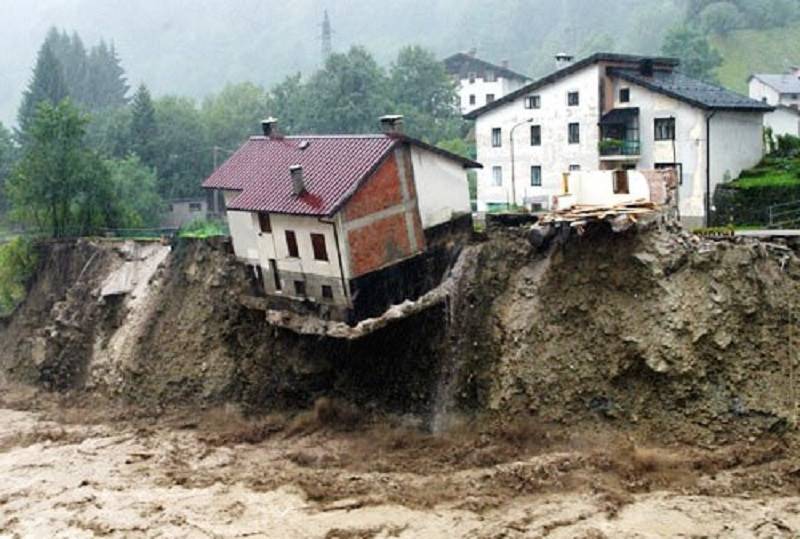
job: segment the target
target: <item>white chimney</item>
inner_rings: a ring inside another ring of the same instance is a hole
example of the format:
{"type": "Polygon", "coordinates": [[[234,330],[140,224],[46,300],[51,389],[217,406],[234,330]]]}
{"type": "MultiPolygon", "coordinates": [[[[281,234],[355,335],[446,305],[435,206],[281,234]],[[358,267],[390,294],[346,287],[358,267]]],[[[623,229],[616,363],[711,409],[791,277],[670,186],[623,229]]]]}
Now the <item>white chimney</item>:
{"type": "Polygon", "coordinates": [[[572,64],[574,59],[573,56],[563,52],[559,53],[555,56],[556,69],[562,69],[572,64]]]}
{"type": "Polygon", "coordinates": [[[290,168],[290,173],[292,181],[293,189],[294,194],[297,196],[301,195],[305,190],[303,167],[300,165],[291,165],[290,168]]]}
{"type": "Polygon", "coordinates": [[[390,135],[402,135],[404,132],[404,117],[401,115],[386,115],[379,118],[383,133],[390,135]]]}

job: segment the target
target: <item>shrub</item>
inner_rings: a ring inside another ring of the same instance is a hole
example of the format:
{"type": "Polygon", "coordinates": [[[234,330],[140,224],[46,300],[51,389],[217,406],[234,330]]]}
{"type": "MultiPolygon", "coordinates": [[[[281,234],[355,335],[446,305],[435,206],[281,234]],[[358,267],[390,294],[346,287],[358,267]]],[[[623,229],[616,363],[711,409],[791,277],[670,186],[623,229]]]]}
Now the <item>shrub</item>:
{"type": "Polygon", "coordinates": [[[31,241],[21,238],[17,238],[0,247],[0,314],[9,314],[25,297],[28,284],[36,268],[37,262],[37,257],[31,241]]]}

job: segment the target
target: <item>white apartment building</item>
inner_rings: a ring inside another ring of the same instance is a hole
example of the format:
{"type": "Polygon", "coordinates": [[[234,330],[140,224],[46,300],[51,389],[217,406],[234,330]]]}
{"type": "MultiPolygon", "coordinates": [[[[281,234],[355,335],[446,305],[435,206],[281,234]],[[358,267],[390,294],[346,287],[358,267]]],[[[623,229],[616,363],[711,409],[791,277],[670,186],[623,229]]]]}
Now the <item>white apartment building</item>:
{"type": "Polygon", "coordinates": [[[762,127],[764,114],[774,109],[767,104],[685,76],[677,71],[678,60],[607,53],[598,53],[582,60],[565,65],[554,72],[464,116],[474,120],[478,160],[484,168],[478,171],[478,210],[489,211],[512,205],[549,208],[554,195],[559,193],[564,173],[577,170],[676,168],[680,179],[678,194],[680,214],[685,223],[692,226],[704,223],[712,192],[718,182],[737,177],[741,170],[755,165],[763,155],[762,127]]]}
{"type": "Polygon", "coordinates": [[[456,82],[461,113],[465,114],[501,98],[525,85],[531,78],[509,69],[507,61],[503,61],[499,66],[475,57],[476,52],[473,48],[469,53],[457,53],[444,60],[446,70],[456,82]]]}
{"type": "Polygon", "coordinates": [[[800,68],[794,68],[787,73],[783,74],[753,74],[748,81],[750,97],[775,107],[774,111],[765,114],[764,125],[772,130],[774,135],[783,135],[788,134],[800,137],[800,68]]]}

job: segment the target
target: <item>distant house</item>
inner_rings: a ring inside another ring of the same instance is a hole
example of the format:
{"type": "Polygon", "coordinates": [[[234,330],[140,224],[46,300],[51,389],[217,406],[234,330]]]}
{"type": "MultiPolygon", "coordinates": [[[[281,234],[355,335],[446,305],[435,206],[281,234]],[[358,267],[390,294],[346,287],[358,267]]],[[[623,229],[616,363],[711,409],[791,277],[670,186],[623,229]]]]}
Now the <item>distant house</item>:
{"type": "Polygon", "coordinates": [[[800,137],[800,68],[795,68],[784,74],[753,74],[748,81],[750,97],[775,107],[774,111],[765,114],[764,121],[765,126],[771,128],[774,135],[783,135],[788,134],[800,137]]]}
{"type": "Polygon", "coordinates": [[[161,227],[178,229],[194,221],[200,220],[221,219],[225,217],[224,201],[213,192],[209,192],[208,196],[202,197],[179,198],[168,200],[161,218],[161,227]]]}
{"type": "Polygon", "coordinates": [[[530,81],[529,77],[511,70],[508,66],[508,61],[503,61],[499,66],[475,57],[476,52],[473,48],[469,53],[457,53],[445,59],[444,63],[447,71],[457,83],[460,111],[464,114],[483,106],[508,94],[530,81]]]}
{"type": "Polygon", "coordinates": [[[570,171],[595,170],[675,168],[680,180],[678,196],[681,219],[689,226],[703,224],[715,186],[727,178],[734,178],[744,169],[755,165],[763,155],[762,127],[764,114],[774,109],[768,104],[686,76],[678,72],[678,60],[607,53],[598,53],[574,63],[568,55],[558,55],[556,71],[464,116],[474,120],[478,160],[485,166],[478,174],[478,209],[484,212],[512,205],[550,207],[553,196],[560,192],[563,174],[570,171]]]}
{"type": "Polygon", "coordinates": [[[207,189],[223,190],[235,255],[253,269],[264,292],[281,306],[313,312],[329,319],[353,321],[382,313],[389,305],[417,297],[437,283],[457,242],[449,240],[472,229],[466,169],[481,165],[406,136],[402,132],[402,117],[383,117],[384,134],[281,136],[274,119],[263,122],[263,136],[254,136],[202,184],[207,189]]]}

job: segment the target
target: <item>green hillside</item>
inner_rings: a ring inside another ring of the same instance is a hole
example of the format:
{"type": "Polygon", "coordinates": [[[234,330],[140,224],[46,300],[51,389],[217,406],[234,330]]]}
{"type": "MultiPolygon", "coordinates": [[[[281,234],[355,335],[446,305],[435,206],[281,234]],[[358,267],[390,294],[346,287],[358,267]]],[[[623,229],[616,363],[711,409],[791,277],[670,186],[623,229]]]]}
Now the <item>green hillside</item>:
{"type": "Polygon", "coordinates": [[[767,72],[778,73],[783,72],[792,65],[800,65],[800,23],[788,27],[763,30],[741,30],[725,36],[714,36],[711,41],[724,57],[724,63],[717,71],[720,82],[727,87],[742,92],[747,93],[747,80],[753,72],[767,72]]]}

